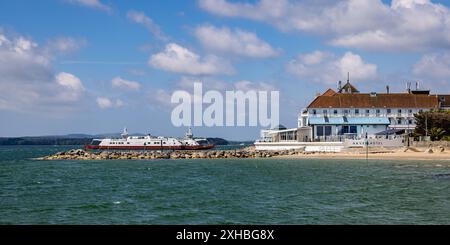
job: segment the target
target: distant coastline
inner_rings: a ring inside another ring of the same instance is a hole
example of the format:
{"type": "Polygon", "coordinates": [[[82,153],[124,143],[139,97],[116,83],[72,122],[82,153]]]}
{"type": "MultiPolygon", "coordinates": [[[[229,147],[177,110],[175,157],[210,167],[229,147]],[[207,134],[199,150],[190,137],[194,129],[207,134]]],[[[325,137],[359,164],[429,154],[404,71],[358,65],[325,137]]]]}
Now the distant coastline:
{"type": "MultiPolygon", "coordinates": [[[[93,135],[75,134],[70,135],[56,136],[36,136],[14,137],[0,137],[0,145],[84,145],[90,143],[94,138],[115,137],[119,137],[119,135],[93,135]]],[[[249,144],[254,142],[246,141],[229,141],[222,138],[214,137],[209,137],[208,141],[216,145],[235,145],[243,143],[249,144]]]]}

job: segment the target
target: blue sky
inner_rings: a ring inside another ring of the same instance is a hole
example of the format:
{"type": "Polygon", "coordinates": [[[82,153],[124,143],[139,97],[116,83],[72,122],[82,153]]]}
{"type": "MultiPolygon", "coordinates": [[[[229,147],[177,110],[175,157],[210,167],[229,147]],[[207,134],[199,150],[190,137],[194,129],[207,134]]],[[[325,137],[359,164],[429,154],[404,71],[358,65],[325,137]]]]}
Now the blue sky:
{"type": "MultiPolygon", "coordinates": [[[[279,1],[237,1],[215,0],[180,1],[48,0],[34,1],[17,0],[0,2],[0,106],[0,136],[48,135],[53,134],[118,132],[126,125],[130,131],[163,135],[181,136],[186,129],[173,127],[170,122],[170,113],[174,105],[168,103],[173,90],[188,88],[195,80],[201,80],[207,89],[273,89],[281,92],[281,123],[295,128],[298,112],[312,100],[316,93],[335,87],[338,80],[345,80],[348,71],[351,75],[351,80],[362,92],[383,91],[387,84],[395,91],[402,92],[407,81],[421,81],[422,87],[443,93],[450,93],[450,3],[446,1],[412,0],[396,0],[392,1],[366,0],[333,1],[329,0],[279,1]],[[183,55],[196,56],[186,60],[183,55]]],[[[222,137],[241,140],[258,138],[259,127],[205,128],[193,128],[198,135],[222,137]]]]}

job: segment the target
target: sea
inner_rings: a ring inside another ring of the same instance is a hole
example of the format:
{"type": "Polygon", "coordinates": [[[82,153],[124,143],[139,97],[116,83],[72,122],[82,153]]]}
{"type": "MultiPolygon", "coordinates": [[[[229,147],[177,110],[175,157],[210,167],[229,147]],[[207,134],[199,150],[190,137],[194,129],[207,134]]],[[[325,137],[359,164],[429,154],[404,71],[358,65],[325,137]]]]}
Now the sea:
{"type": "Polygon", "coordinates": [[[34,158],[78,147],[74,146],[0,146],[0,224],[450,224],[450,161],[339,160],[299,159],[294,160],[278,159],[232,159],[136,160],[76,161],[39,161],[34,158]]]}

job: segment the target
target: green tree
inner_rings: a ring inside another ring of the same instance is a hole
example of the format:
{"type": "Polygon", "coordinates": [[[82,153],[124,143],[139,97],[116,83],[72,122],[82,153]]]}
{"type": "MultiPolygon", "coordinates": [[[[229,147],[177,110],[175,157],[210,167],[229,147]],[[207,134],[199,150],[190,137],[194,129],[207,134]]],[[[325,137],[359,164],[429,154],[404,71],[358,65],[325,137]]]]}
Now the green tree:
{"type": "Polygon", "coordinates": [[[430,129],[429,134],[432,141],[439,140],[441,140],[444,135],[446,131],[444,129],[440,128],[438,128],[434,127],[430,129]]]}
{"type": "Polygon", "coordinates": [[[439,140],[446,136],[450,136],[450,111],[438,110],[433,111],[422,112],[415,114],[416,127],[414,133],[415,136],[424,136],[428,134],[433,140],[439,140]],[[436,128],[432,131],[432,130],[433,128],[436,128]]]}

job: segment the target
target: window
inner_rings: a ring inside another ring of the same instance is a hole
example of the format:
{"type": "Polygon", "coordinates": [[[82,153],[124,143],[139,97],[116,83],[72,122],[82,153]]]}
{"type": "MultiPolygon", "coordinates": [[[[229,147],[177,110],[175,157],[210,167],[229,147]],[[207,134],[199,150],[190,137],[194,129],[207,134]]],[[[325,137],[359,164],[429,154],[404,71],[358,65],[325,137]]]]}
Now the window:
{"type": "Polygon", "coordinates": [[[323,113],[326,117],[327,113],[327,110],[323,110],[323,113]]]}
{"type": "Polygon", "coordinates": [[[413,120],[411,119],[409,119],[408,122],[408,124],[413,124],[413,120]]]}
{"type": "Polygon", "coordinates": [[[387,109],[387,113],[390,114],[391,113],[391,109],[387,109]]]}
{"type": "Polygon", "coordinates": [[[323,130],[323,126],[317,126],[317,136],[323,136],[324,132],[323,130]]]}
{"type": "Polygon", "coordinates": [[[331,133],[332,131],[332,127],[330,126],[326,126],[324,127],[325,129],[325,136],[329,136],[333,133],[331,133]]]}
{"type": "Polygon", "coordinates": [[[398,119],[397,122],[397,124],[402,124],[402,119],[398,119]]]}
{"type": "Polygon", "coordinates": [[[317,136],[331,136],[332,132],[332,127],[330,126],[317,126],[317,136]]]}
{"type": "Polygon", "coordinates": [[[398,112],[399,114],[403,112],[402,111],[401,109],[398,109],[398,112]]]}
{"type": "Polygon", "coordinates": [[[378,115],[380,113],[380,109],[377,109],[376,112],[378,115]]]}
{"type": "Polygon", "coordinates": [[[419,113],[422,113],[424,111],[421,109],[420,108],[419,113]]]}
{"type": "Polygon", "coordinates": [[[349,131],[349,126],[343,126],[342,129],[341,134],[347,134],[349,131]]]}
{"type": "Polygon", "coordinates": [[[333,114],[334,113],[336,116],[338,114],[338,110],[334,110],[333,114]]]}
{"type": "Polygon", "coordinates": [[[359,114],[359,109],[355,109],[355,114],[359,114]]]}
{"type": "Polygon", "coordinates": [[[366,110],[366,114],[370,114],[370,110],[366,110]]]}
{"type": "Polygon", "coordinates": [[[410,109],[409,108],[408,113],[412,113],[412,109],[410,109]]]}
{"type": "Polygon", "coordinates": [[[315,109],[313,110],[312,111],[313,115],[317,115],[315,114],[317,113],[315,109]]]}
{"type": "Polygon", "coordinates": [[[349,110],[345,110],[343,111],[345,116],[346,115],[349,113],[349,110]]]}
{"type": "Polygon", "coordinates": [[[343,126],[342,129],[341,133],[344,134],[349,134],[347,133],[356,134],[357,132],[357,126],[355,125],[351,126],[343,126]]]}

